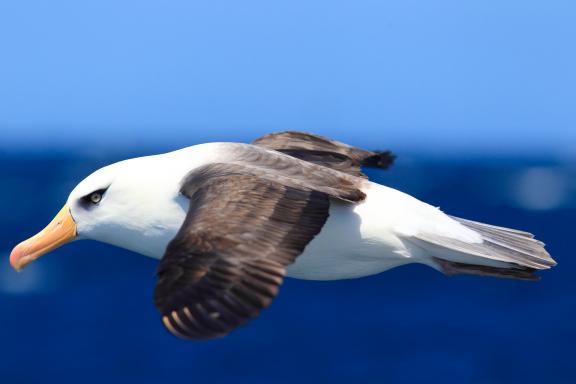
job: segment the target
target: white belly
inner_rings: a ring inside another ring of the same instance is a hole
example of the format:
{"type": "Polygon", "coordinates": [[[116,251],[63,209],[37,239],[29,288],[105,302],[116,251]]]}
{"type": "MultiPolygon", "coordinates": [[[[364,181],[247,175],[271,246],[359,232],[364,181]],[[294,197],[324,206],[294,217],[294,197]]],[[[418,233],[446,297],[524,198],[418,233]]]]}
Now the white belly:
{"type": "Polygon", "coordinates": [[[313,280],[330,280],[356,278],[376,274],[397,266],[403,265],[415,261],[406,250],[405,246],[395,234],[389,219],[390,212],[385,210],[381,187],[373,183],[371,188],[365,190],[367,197],[365,201],[359,204],[353,204],[332,200],[329,218],[320,233],[306,248],[303,254],[299,256],[294,264],[288,267],[288,277],[313,280]]]}
{"type": "MultiPolygon", "coordinates": [[[[366,200],[358,204],[347,203],[336,200],[331,200],[330,215],[322,230],[288,269],[288,277],[313,280],[330,280],[356,278],[376,274],[394,267],[417,261],[407,249],[397,234],[406,218],[406,211],[410,211],[413,204],[426,205],[403,193],[371,182],[369,187],[363,190],[367,195],[366,200]]],[[[185,217],[189,202],[185,198],[180,198],[171,205],[163,208],[170,220],[164,220],[160,225],[148,225],[146,229],[124,227],[117,230],[114,236],[107,234],[107,242],[157,259],[161,258],[168,243],[176,234],[185,217]]]]}

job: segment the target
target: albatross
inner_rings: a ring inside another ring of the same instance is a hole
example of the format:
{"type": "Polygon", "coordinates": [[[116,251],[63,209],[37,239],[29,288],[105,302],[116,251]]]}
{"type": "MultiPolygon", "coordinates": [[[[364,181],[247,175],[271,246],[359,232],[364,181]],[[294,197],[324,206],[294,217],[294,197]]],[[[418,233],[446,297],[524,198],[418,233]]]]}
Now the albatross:
{"type": "Polygon", "coordinates": [[[319,280],[349,279],[372,275],[409,263],[422,263],[448,275],[467,274],[537,280],[536,271],[550,268],[556,264],[544,248],[544,244],[528,232],[485,224],[452,216],[403,192],[372,182],[362,172],[362,167],[388,168],[394,161],[393,153],[367,151],[316,135],[299,132],[281,132],[267,135],[250,143],[211,143],[196,145],[169,153],[126,160],[99,169],[78,184],[72,191],[62,209],[45,229],[15,247],[10,256],[10,264],[18,271],[39,257],[72,240],[91,239],[115,245],[159,260],[154,299],[164,325],[172,334],[185,339],[208,339],[223,336],[256,316],[273,301],[285,276],[302,279],[319,280]]]}

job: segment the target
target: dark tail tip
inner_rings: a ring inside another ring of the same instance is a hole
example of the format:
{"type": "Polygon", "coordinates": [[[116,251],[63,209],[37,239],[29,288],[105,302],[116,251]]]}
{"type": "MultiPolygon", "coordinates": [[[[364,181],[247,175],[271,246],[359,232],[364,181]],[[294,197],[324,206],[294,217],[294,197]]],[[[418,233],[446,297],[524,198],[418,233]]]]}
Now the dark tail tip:
{"type": "Polygon", "coordinates": [[[541,280],[539,276],[535,275],[536,270],[534,269],[511,264],[510,268],[491,267],[491,266],[469,264],[449,261],[437,258],[434,258],[434,260],[444,274],[449,276],[463,274],[484,276],[533,281],[541,280]]]}
{"type": "Polygon", "coordinates": [[[392,166],[397,156],[390,151],[374,151],[375,154],[366,158],[362,160],[362,165],[370,167],[374,167],[378,168],[387,169],[392,166]]]}

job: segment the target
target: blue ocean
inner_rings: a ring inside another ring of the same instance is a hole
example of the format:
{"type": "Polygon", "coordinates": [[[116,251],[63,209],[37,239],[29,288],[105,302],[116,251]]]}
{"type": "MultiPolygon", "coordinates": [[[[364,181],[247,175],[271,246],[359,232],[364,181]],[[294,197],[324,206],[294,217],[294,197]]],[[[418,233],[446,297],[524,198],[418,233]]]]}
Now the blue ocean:
{"type": "Polygon", "coordinates": [[[286,280],[276,301],[256,319],[224,338],[203,343],[178,340],[164,329],[152,301],[157,261],[97,242],[81,241],[66,245],[17,274],[8,265],[8,255],[13,245],[42,228],[60,208],[72,187],[93,170],[124,158],[152,153],[155,149],[138,150],[129,147],[105,151],[74,151],[50,150],[0,152],[0,313],[0,382],[10,384],[48,382],[71,383],[154,383],[179,382],[292,383],[296,382],[347,383],[576,383],[574,361],[576,310],[574,303],[576,262],[572,244],[576,206],[576,168],[572,162],[544,157],[465,157],[417,156],[400,153],[396,164],[390,171],[366,170],[372,180],[405,191],[456,216],[531,231],[547,244],[548,249],[559,265],[540,274],[542,281],[532,282],[470,276],[447,277],[425,266],[409,265],[364,279],[327,282],[286,280]]]}
{"type": "Polygon", "coordinates": [[[576,2],[572,0],[438,0],[434,1],[318,0],[265,1],[32,0],[0,2],[0,384],[75,383],[97,384],[232,383],[307,383],[576,384],[576,257],[574,249],[576,213],[576,2]],[[458,217],[534,232],[558,263],[536,282],[469,276],[448,277],[425,266],[409,265],[357,280],[320,282],[286,279],[275,302],[258,318],[221,339],[203,342],[180,341],[165,330],[153,302],[158,261],[93,241],[76,241],[43,257],[18,274],[9,267],[9,254],[16,244],[41,230],[58,213],[74,186],[93,171],[122,159],[161,153],[208,141],[250,141],[267,133],[290,130],[311,132],[370,150],[391,150],[399,156],[391,170],[366,169],[371,180],[399,189],[458,217]]]}

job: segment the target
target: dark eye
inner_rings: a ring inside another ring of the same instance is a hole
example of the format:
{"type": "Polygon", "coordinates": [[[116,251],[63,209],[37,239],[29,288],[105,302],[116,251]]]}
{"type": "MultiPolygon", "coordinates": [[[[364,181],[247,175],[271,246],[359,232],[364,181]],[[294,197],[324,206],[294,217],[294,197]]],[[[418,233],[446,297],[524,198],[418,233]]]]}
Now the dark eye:
{"type": "Polygon", "coordinates": [[[82,200],[87,204],[92,205],[96,205],[100,203],[106,190],[107,189],[102,189],[93,192],[83,197],[82,200]]]}
{"type": "Polygon", "coordinates": [[[90,195],[90,202],[94,204],[98,204],[101,200],[103,195],[98,192],[95,192],[90,195]]]}

